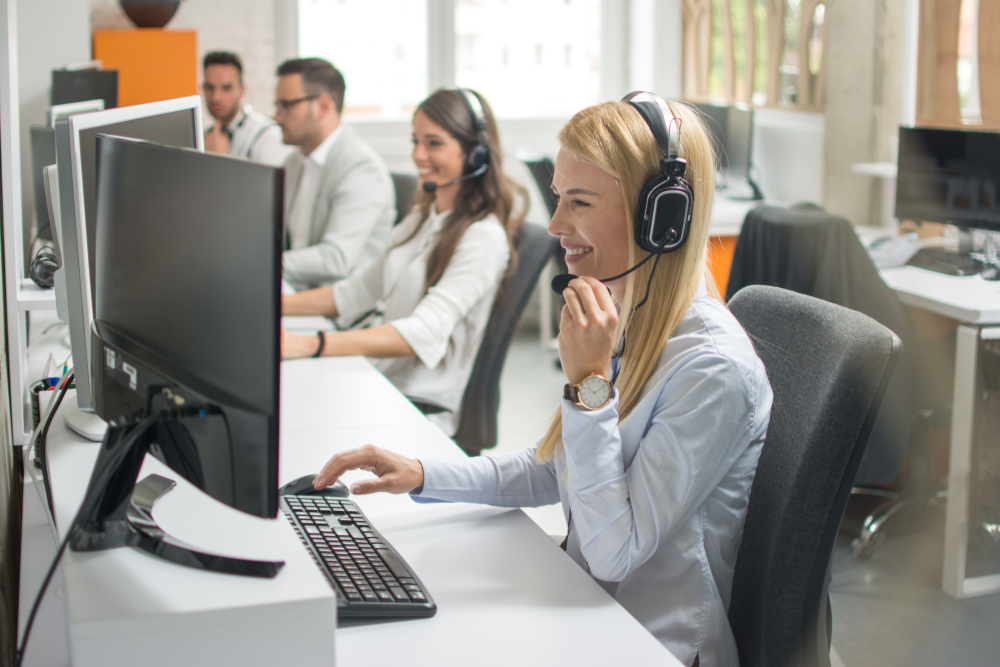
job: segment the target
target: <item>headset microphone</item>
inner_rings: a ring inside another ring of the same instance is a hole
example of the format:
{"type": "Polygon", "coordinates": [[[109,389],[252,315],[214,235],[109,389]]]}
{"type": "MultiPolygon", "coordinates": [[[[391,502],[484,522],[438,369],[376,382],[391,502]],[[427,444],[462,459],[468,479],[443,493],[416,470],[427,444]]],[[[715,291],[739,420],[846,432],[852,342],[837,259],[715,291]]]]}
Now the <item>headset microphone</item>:
{"type": "Polygon", "coordinates": [[[446,187],[481,176],[488,170],[488,164],[484,164],[473,172],[443,184],[439,184],[435,182],[431,181],[424,182],[421,187],[425,193],[434,193],[438,188],[446,187]]]}
{"type": "MultiPolygon", "coordinates": [[[[551,288],[556,294],[561,295],[568,286],[569,282],[578,277],[573,274],[558,274],[551,280],[551,288]]],[[[610,278],[600,279],[600,282],[605,283],[612,282],[621,278],[636,270],[651,259],[656,256],[656,253],[650,253],[645,259],[626,271],[610,278]]]]}

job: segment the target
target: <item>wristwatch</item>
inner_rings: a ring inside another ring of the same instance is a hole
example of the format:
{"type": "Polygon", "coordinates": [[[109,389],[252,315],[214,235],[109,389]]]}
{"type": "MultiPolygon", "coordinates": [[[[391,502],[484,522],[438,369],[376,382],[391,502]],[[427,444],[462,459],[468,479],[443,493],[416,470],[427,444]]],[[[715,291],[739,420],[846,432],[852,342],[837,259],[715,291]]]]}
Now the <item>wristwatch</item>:
{"type": "Polygon", "coordinates": [[[601,375],[591,374],[577,384],[567,383],[564,387],[564,398],[588,410],[597,410],[607,405],[612,400],[612,390],[611,383],[601,375]]]}

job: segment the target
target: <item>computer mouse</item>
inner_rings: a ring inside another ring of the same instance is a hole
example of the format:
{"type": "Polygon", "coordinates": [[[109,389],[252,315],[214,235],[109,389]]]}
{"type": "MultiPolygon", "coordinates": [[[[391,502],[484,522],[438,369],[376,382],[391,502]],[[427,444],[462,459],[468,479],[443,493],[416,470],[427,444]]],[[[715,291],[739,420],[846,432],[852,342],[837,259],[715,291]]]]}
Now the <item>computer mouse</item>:
{"type": "Polygon", "coordinates": [[[315,473],[301,477],[287,483],[279,489],[279,496],[290,495],[315,495],[324,496],[345,497],[349,496],[350,492],[348,488],[341,480],[337,480],[334,485],[324,489],[318,490],[313,487],[313,481],[316,477],[315,473]]]}

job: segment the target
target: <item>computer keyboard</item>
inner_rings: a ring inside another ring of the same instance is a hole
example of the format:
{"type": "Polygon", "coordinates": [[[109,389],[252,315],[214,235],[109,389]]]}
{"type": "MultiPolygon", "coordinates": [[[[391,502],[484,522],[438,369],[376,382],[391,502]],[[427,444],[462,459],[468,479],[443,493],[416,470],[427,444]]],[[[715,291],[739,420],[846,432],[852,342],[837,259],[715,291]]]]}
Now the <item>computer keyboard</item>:
{"type": "Polygon", "coordinates": [[[906,263],[909,265],[949,275],[958,276],[978,275],[986,266],[982,263],[966,255],[935,248],[922,248],[906,263]]]}
{"type": "Polygon", "coordinates": [[[424,586],[400,556],[372,526],[354,502],[336,497],[304,495],[281,496],[280,505],[336,592],[339,618],[373,618],[430,617],[436,613],[437,608],[424,586]]]}

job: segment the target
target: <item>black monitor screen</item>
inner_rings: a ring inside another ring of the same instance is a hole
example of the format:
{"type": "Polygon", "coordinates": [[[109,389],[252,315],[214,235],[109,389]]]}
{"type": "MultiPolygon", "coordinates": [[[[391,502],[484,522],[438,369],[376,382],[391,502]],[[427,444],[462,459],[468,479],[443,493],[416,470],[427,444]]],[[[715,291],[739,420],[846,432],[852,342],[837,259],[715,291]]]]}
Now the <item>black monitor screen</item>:
{"type": "Polygon", "coordinates": [[[944,223],[1000,231],[1000,205],[996,202],[1000,186],[1000,134],[991,132],[900,127],[896,203],[896,217],[901,220],[944,223]]]}
{"type": "Polygon", "coordinates": [[[734,105],[729,108],[727,129],[724,144],[727,160],[726,169],[729,174],[745,179],[749,178],[751,159],[753,124],[753,110],[747,107],[734,105]]]}
{"type": "Polygon", "coordinates": [[[46,126],[30,126],[30,143],[32,162],[32,175],[36,220],[37,224],[36,233],[38,238],[48,240],[53,239],[48,212],[48,209],[43,180],[43,168],[56,163],[55,130],[46,126]]]}
{"type": "Polygon", "coordinates": [[[728,170],[728,164],[726,144],[726,131],[728,123],[729,106],[698,103],[692,105],[703,114],[702,119],[711,136],[714,149],[718,157],[718,169],[724,171],[728,170]]]}
{"type": "Polygon", "coordinates": [[[95,250],[97,206],[97,172],[96,139],[99,134],[105,134],[140,139],[167,145],[189,148],[197,147],[195,111],[190,109],[183,110],[85,129],[79,131],[79,144],[87,235],[90,283],[92,304],[96,301],[95,270],[95,250]]]}
{"type": "Polygon", "coordinates": [[[100,180],[95,283],[97,291],[92,367],[95,413],[107,420],[138,412],[156,388],[165,386],[191,403],[219,406],[226,416],[225,429],[219,419],[195,423],[174,450],[161,452],[165,461],[213,496],[242,510],[267,517],[277,510],[277,466],[280,290],[283,184],[283,169],[220,156],[110,137],[99,138],[100,180]]]}
{"type": "Polygon", "coordinates": [[[105,109],[117,108],[118,104],[118,72],[114,70],[52,70],[51,101],[52,106],[63,104],[99,99],[103,100],[105,109]]]}

